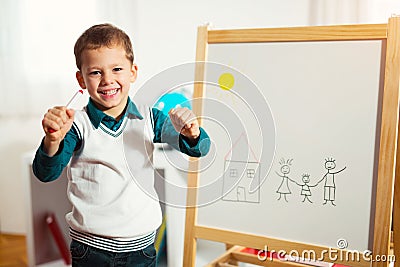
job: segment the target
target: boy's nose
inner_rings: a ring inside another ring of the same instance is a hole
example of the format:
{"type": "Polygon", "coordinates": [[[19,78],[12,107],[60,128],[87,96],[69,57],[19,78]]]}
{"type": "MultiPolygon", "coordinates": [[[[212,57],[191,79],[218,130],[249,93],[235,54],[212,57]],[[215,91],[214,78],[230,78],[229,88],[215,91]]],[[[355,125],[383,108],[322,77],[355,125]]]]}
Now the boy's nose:
{"type": "Polygon", "coordinates": [[[112,75],[105,73],[104,73],[102,77],[101,84],[102,82],[102,85],[112,84],[113,83],[112,76],[112,75]]]}

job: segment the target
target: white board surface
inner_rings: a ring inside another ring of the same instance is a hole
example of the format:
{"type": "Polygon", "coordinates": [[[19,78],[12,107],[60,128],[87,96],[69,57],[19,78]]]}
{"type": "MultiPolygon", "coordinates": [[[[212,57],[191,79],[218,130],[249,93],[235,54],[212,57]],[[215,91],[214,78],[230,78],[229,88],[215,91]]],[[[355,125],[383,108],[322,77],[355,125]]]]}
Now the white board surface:
{"type": "Polygon", "coordinates": [[[213,140],[212,161],[201,167],[199,177],[201,186],[199,192],[198,225],[336,248],[338,240],[345,240],[348,249],[363,251],[371,248],[370,223],[374,205],[374,182],[376,175],[378,144],[377,131],[380,127],[380,99],[383,76],[381,72],[384,42],[380,41],[335,41],[331,42],[311,42],[240,44],[210,44],[207,61],[227,65],[225,72],[207,71],[207,80],[217,82],[206,86],[203,116],[203,125],[213,140]],[[227,89],[217,85],[224,81],[224,76],[232,83],[227,89]],[[252,181],[262,184],[260,188],[249,188],[252,181]],[[212,184],[212,190],[200,190],[212,184]]]}

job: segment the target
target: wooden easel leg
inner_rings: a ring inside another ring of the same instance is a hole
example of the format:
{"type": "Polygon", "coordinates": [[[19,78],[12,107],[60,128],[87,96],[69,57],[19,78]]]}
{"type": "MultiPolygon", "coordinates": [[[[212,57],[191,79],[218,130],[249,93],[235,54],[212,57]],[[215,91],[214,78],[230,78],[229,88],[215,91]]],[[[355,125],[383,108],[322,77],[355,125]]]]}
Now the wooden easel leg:
{"type": "MultiPolygon", "coordinates": [[[[395,258],[399,263],[400,259],[400,136],[399,132],[400,128],[400,122],[398,122],[398,135],[397,140],[396,163],[395,170],[394,191],[393,195],[392,216],[392,237],[393,251],[395,258]]],[[[400,109],[398,112],[400,113],[400,109]]]]}
{"type": "MultiPolygon", "coordinates": [[[[199,161],[195,158],[190,158],[189,165],[189,170],[192,170],[188,174],[188,182],[186,220],[185,224],[186,226],[185,233],[183,266],[188,267],[195,267],[197,242],[195,232],[195,227],[197,220],[197,192],[199,185],[198,174],[197,170],[199,170],[199,161]]],[[[205,66],[204,61],[206,61],[208,40],[208,25],[198,27],[198,33],[196,51],[196,62],[203,62],[201,63],[197,63],[195,69],[195,81],[204,81],[205,77],[205,66]]],[[[194,84],[193,99],[202,99],[204,96],[204,91],[205,82],[198,82],[194,84]]],[[[195,101],[193,105],[193,112],[201,117],[198,119],[200,127],[202,124],[201,116],[202,112],[202,105],[201,101],[195,101]]]]}
{"type": "MultiPolygon", "coordinates": [[[[399,156],[397,157],[396,170],[396,177],[394,186],[393,215],[392,221],[393,239],[393,252],[396,260],[400,262],[400,162],[400,158],[399,156]]],[[[397,153],[398,155],[400,154],[398,151],[397,153]]],[[[398,149],[399,151],[399,146],[398,149]]]]}
{"type": "MultiPolygon", "coordinates": [[[[195,265],[196,257],[197,241],[194,235],[194,227],[192,228],[186,229],[185,237],[184,242],[184,248],[183,266],[192,267],[196,266],[195,265]]],[[[196,213],[194,207],[190,208],[187,208],[186,220],[186,224],[187,226],[189,221],[193,226],[194,224],[195,219],[194,218],[196,213]]]]}

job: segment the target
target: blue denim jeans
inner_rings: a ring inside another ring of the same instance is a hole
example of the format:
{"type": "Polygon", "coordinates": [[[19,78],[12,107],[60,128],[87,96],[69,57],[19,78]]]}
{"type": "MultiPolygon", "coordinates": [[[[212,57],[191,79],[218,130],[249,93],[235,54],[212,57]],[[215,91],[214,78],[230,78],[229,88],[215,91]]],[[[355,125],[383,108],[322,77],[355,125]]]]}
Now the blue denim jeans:
{"type": "Polygon", "coordinates": [[[70,247],[72,262],[72,267],[142,267],[156,267],[156,251],[153,244],[141,250],[130,252],[116,253],[107,251],[90,246],[74,240],[71,241],[70,247]]]}

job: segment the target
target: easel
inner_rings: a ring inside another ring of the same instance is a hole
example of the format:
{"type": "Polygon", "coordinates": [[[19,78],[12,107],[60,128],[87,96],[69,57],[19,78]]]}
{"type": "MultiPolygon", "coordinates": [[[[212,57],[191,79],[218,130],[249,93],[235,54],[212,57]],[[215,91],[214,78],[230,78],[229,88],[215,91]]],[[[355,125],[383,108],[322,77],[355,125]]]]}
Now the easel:
{"type": "MultiPolygon", "coordinates": [[[[376,189],[376,206],[374,220],[374,234],[372,255],[389,255],[392,217],[393,210],[394,244],[395,257],[400,260],[400,248],[395,244],[400,244],[400,179],[396,179],[396,187],[394,177],[395,170],[400,174],[400,163],[396,163],[396,156],[400,156],[396,145],[400,145],[398,137],[399,100],[400,49],[400,17],[389,18],[389,24],[328,26],[268,29],[222,30],[210,30],[207,26],[199,27],[196,54],[196,62],[203,62],[207,60],[207,44],[224,43],[284,42],[350,40],[386,40],[386,54],[384,90],[382,106],[382,118],[378,167],[378,177],[376,189]],[[393,206],[393,197],[395,201],[393,206]]],[[[262,249],[266,243],[269,249],[289,251],[295,249],[300,252],[311,249],[320,255],[328,247],[293,242],[267,237],[200,226],[196,225],[197,219],[197,189],[199,185],[197,172],[191,172],[188,176],[188,186],[186,220],[185,249],[183,267],[195,266],[196,250],[196,238],[204,239],[233,245],[220,257],[208,266],[233,266],[228,262],[231,260],[250,263],[265,266],[305,266],[301,264],[279,261],[266,261],[262,262],[255,256],[240,252],[243,247],[262,249]]],[[[363,267],[371,265],[369,261],[350,261],[339,260],[334,263],[346,265],[363,267]]],[[[205,75],[204,64],[199,63],[195,72],[195,81],[204,81],[205,75]]],[[[194,89],[194,98],[204,98],[204,83],[196,82],[194,89]]],[[[197,115],[202,115],[202,104],[197,101],[193,108],[197,115]]],[[[197,170],[200,163],[192,158],[190,165],[190,170],[197,170]]],[[[371,266],[388,266],[388,262],[373,262],[371,266]]]]}

